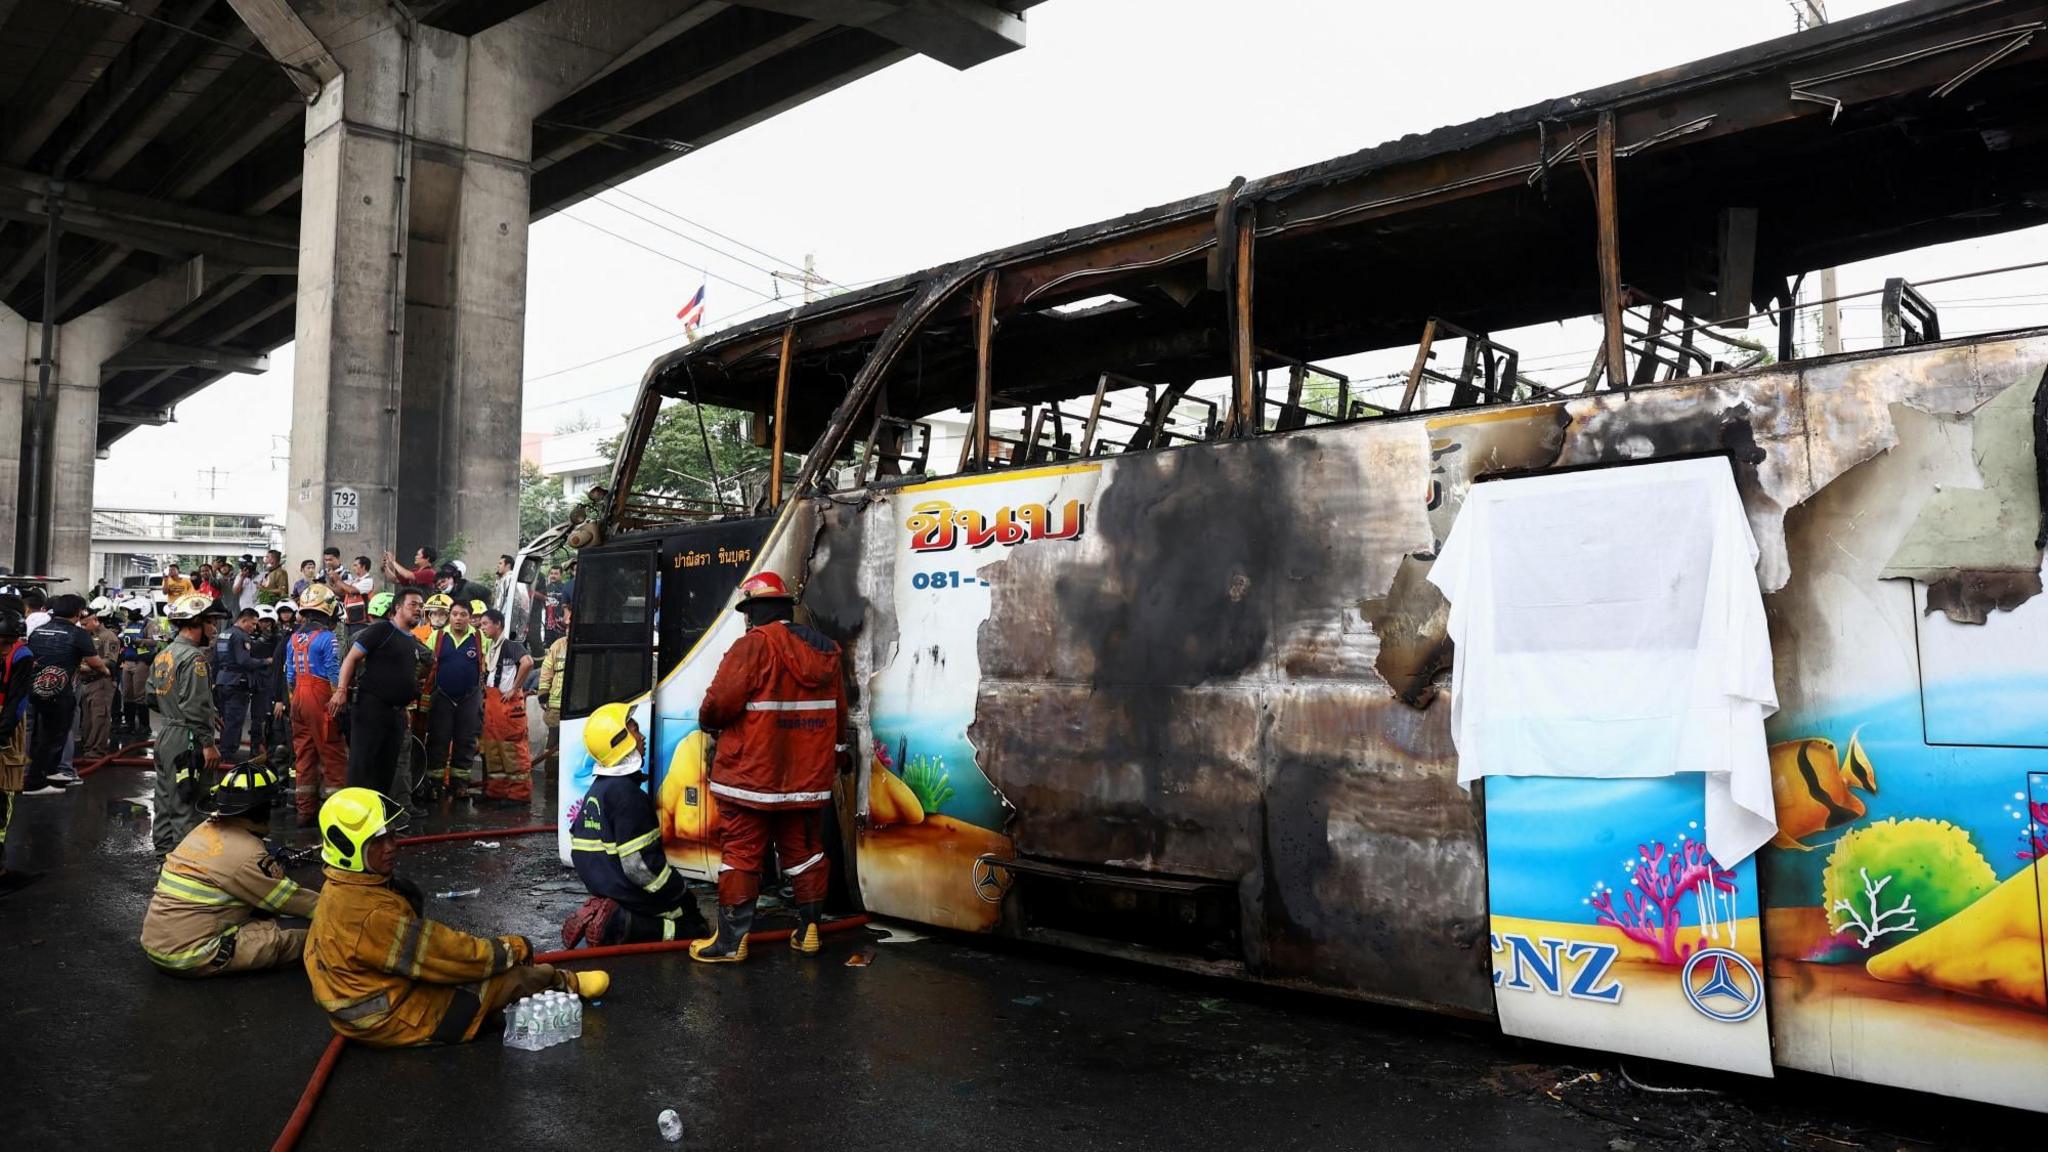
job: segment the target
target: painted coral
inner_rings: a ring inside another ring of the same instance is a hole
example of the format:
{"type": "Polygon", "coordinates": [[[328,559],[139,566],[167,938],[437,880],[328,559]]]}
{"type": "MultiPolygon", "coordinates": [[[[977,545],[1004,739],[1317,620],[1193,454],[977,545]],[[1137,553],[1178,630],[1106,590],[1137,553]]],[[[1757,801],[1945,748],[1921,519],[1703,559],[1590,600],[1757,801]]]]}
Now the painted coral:
{"type": "Polygon", "coordinates": [[[1925,932],[1955,915],[1995,887],[1996,878],[1988,862],[1965,831],[1946,821],[1926,818],[1888,819],[1850,831],[1836,842],[1823,873],[1823,904],[1832,930],[1868,953],[1896,945],[1906,935],[1895,927],[1910,919],[1916,932],[1925,932]]]}
{"type": "Polygon", "coordinates": [[[2048,859],[2048,801],[2032,801],[2029,806],[2030,823],[2022,836],[2025,845],[2017,854],[2020,860],[2031,860],[2048,859]]]}
{"type": "Polygon", "coordinates": [[[1630,886],[1622,891],[1624,908],[1618,912],[1613,905],[1613,890],[1600,890],[1588,902],[1597,910],[1596,923],[1617,928],[1630,939],[1654,948],[1659,963],[1675,966],[1682,963],[1705,938],[1697,929],[1693,941],[1681,942],[1683,911],[1688,898],[1698,903],[1700,896],[1712,897],[1717,892],[1733,894],[1737,888],[1735,874],[1716,863],[1701,841],[1687,840],[1671,851],[1662,841],[1638,846],[1639,859],[1631,866],[1630,886]]]}

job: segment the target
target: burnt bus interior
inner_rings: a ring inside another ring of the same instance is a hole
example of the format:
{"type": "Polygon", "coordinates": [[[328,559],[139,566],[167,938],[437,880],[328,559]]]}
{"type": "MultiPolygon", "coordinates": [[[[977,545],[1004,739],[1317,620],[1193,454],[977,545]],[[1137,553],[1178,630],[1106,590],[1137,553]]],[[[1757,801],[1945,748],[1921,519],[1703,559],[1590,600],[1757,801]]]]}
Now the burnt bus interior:
{"type": "MultiPolygon", "coordinates": [[[[612,483],[594,507],[607,542],[581,551],[571,715],[645,689],[678,661],[743,571],[672,566],[704,536],[757,547],[786,499],[960,472],[1021,467],[1571,393],[1640,388],[1796,358],[1791,311],[1805,276],[1825,267],[2048,222],[2048,0],[1920,0],[1647,76],[1444,129],[923,272],[744,325],[662,358],[649,367],[612,483]],[[748,507],[680,500],[636,469],[657,412],[677,400],[750,412],[757,443],[806,457],[801,468],[777,468],[748,507]],[[1494,332],[1583,316],[1599,320],[1603,347],[1569,376],[1535,380],[1494,332]],[[1325,360],[1401,348],[1410,367],[1392,380],[1352,380],[1325,360]],[[644,658],[659,604],[659,660],[644,658]]],[[[1211,892],[1143,892],[1191,952],[1231,952],[1236,911],[1206,906],[1211,892]]],[[[1889,345],[1942,340],[1941,318],[1915,285],[1897,280],[1880,294],[1889,345]]],[[[1103,916],[1077,903],[1062,913],[1086,933],[1103,916]]]]}

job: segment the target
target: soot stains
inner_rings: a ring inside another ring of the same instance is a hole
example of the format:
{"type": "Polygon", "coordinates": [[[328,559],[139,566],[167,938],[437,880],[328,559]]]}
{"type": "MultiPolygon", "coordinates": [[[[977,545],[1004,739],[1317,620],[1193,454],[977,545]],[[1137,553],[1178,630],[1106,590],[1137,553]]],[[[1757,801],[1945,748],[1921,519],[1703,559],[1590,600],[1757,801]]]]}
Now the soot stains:
{"type": "Polygon", "coordinates": [[[1952,573],[1927,584],[1925,613],[1931,615],[1939,610],[1955,623],[1985,625],[1991,611],[2012,611],[2044,591],[2040,571],[2010,572],[1965,571],[1952,573]]]}

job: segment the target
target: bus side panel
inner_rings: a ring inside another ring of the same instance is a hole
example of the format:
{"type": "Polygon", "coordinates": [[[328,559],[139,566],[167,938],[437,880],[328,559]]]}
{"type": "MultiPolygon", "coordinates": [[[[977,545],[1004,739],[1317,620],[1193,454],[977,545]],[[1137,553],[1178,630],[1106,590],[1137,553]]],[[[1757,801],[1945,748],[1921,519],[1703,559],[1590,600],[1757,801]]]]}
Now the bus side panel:
{"type": "MultiPolygon", "coordinates": [[[[2029,776],[2048,770],[2038,731],[2048,708],[2048,650],[2036,636],[2048,607],[2039,596],[2008,598],[2001,589],[2038,585],[2039,463],[2031,433],[2044,359],[2037,343],[2016,359],[1985,349],[1968,361],[1904,360],[1908,402],[1889,405],[1896,445],[1848,470],[1786,517],[1791,580],[1769,598],[1782,711],[1768,723],[1782,837],[1761,853],[1775,1053],[1778,1063],[1889,1085],[2048,1111],[2048,978],[2043,969],[2041,856],[2048,809],[2036,809],[2029,776]],[[1961,388],[1969,402],[1939,405],[1968,415],[1930,415],[1913,406],[1961,388]]],[[[1886,388],[1867,374],[1811,372],[1806,381],[1810,419],[1834,421],[1886,388]]]]}

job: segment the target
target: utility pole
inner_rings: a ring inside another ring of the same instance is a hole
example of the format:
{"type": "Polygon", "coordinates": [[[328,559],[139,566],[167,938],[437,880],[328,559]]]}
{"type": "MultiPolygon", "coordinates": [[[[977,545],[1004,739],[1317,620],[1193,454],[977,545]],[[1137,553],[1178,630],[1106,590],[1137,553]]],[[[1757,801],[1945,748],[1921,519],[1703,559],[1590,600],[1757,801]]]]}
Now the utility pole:
{"type": "MultiPolygon", "coordinates": [[[[1819,290],[1821,302],[1821,350],[1824,355],[1833,355],[1842,352],[1839,305],[1836,301],[1839,293],[1836,268],[1828,267],[1819,272],[1819,290]]],[[[1804,31],[1829,23],[1825,0],[1788,0],[1795,14],[1795,31],[1804,31]]]]}
{"type": "Polygon", "coordinates": [[[831,282],[817,275],[815,269],[815,255],[807,252],[804,259],[804,268],[801,274],[783,272],[778,270],[771,272],[771,276],[777,280],[801,284],[803,292],[803,303],[814,302],[818,297],[817,289],[831,282]]]}

